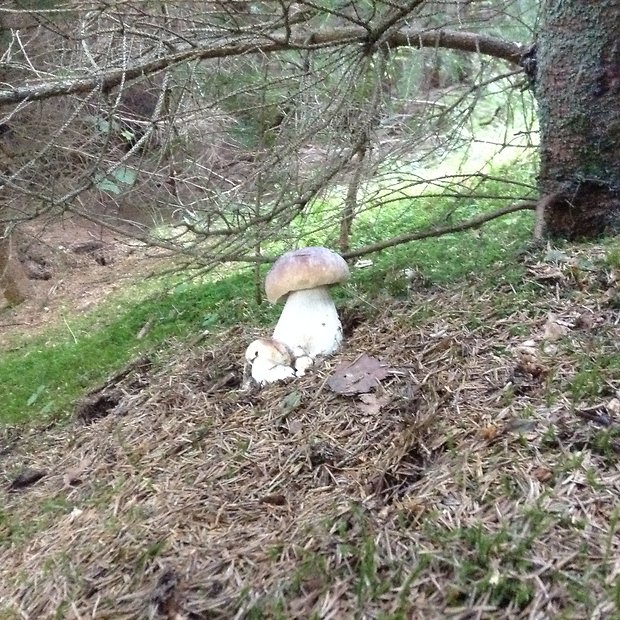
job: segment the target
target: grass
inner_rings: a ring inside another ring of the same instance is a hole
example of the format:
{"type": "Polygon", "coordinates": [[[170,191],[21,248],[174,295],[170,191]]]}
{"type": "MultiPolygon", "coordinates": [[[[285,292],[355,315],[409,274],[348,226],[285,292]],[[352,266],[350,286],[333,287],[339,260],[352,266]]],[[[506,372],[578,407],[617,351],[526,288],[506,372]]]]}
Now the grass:
{"type": "MultiPolygon", "coordinates": [[[[42,336],[21,339],[0,356],[0,425],[67,419],[77,398],[143,352],[158,359],[139,398],[127,387],[128,416],[109,416],[91,425],[57,425],[39,435],[20,432],[19,443],[0,442],[3,469],[9,477],[26,464],[45,468],[50,474],[34,487],[5,495],[0,512],[0,617],[154,617],[147,608],[161,570],[176,570],[182,584],[165,616],[274,618],[369,617],[388,619],[456,617],[539,618],[620,617],[620,581],[617,575],[618,428],[599,428],[575,415],[584,404],[604,406],[620,388],[618,359],[610,329],[617,297],[606,300],[587,272],[554,286],[533,281],[521,256],[532,231],[532,213],[522,212],[493,222],[479,230],[424,240],[372,255],[373,267],[355,269],[350,284],[336,290],[339,306],[365,315],[343,356],[365,351],[403,366],[403,371],[382,384],[390,403],[374,416],[363,415],[356,400],[331,394],[324,384],[329,365],[295,384],[293,402],[289,384],[251,394],[229,386],[212,391],[213,381],[238,367],[251,328],[272,326],[280,309],[254,303],[252,274],[247,271],[208,281],[160,281],[157,293],[118,297],[84,318],[71,317],[42,336]],[[572,332],[542,355],[543,375],[518,385],[514,349],[527,339],[538,338],[550,309],[570,322],[583,307],[608,322],[572,332]],[[307,455],[314,441],[329,442],[351,457],[346,465],[313,465],[307,455]],[[86,458],[93,460],[79,483],[68,487],[62,476],[86,458]],[[277,492],[286,498],[284,505],[272,505],[260,499],[277,492]],[[219,332],[236,323],[242,327],[224,342],[219,332]],[[211,333],[197,345],[188,344],[207,329],[211,333]],[[529,422],[514,433],[515,419],[529,422]],[[480,432],[497,427],[497,437],[480,432]]],[[[495,96],[478,101],[475,126],[458,128],[480,138],[464,164],[448,155],[434,170],[383,169],[365,189],[368,208],[355,219],[351,243],[355,248],[430,225],[446,225],[495,208],[528,194],[536,162],[519,167],[483,147],[501,134],[485,120],[518,108],[495,96]],[[423,180],[456,171],[490,174],[430,187],[423,180]]],[[[305,243],[335,246],[343,187],[317,202],[302,226],[291,231],[305,243]]],[[[264,102],[259,118],[245,117],[232,127],[244,142],[277,111],[278,97],[264,102]]],[[[608,247],[605,270],[620,268],[620,248],[608,247]]],[[[233,114],[252,92],[223,101],[233,114]]],[[[287,247],[283,240],[265,245],[274,255],[287,247]]],[[[251,92],[255,74],[240,75],[251,92]]],[[[239,75],[228,74],[238,89],[239,75]]],[[[444,66],[457,55],[443,55],[444,66]]]]}
{"type": "Polygon", "coordinates": [[[0,384],[4,387],[0,423],[16,423],[66,415],[75,399],[137,356],[146,352],[155,354],[170,341],[183,339],[206,330],[214,331],[233,324],[268,321],[274,313],[266,306],[257,306],[247,299],[251,297],[252,276],[246,272],[228,277],[215,283],[211,281],[199,284],[182,283],[172,287],[164,284],[164,291],[136,303],[133,297],[118,298],[103,305],[88,316],[69,320],[64,324],[34,338],[24,338],[14,343],[11,350],[4,352],[0,361],[0,384]],[[145,337],[139,340],[138,334],[147,323],[151,326],[145,337]]]}
{"type": "MultiPolygon", "coordinates": [[[[373,267],[354,269],[351,282],[335,291],[340,307],[364,314],[342,354],[344,359],[365,351],[388,360],[399,371],[380,384],[388,403],[371,415],[363,411],[357,398],[332,394],[326,385],[329,363],[297,381],[254,392],[239,390],[237,384],[213,387],[233,369],[238,372],[244,347],[255,326],[269,329],[279,309],[256,304],[249,270],[208,281],[162,281],[157,294],[118,297],[85,318],[72,318],[41,336],[20,339],[0,360],[0,384],[4,389],[0,423],[66,419],[75,399],[136,356],[146,352],[159,358],[136,394],[129,382],[118,385],[129,413],[104,417],[91,424],[55,425],[39,433],[24,433],[0,452],[8,479],[27,465],[48,471],[40,483],[7,495],[0,511],[0,617],[151,617],[158,580],[166,569],[180,578],[166,613],[190,617],[292,618],[374,617],[384,620],[485,617],[498,619],[620,617],[620,581],[617,571],[620,478],[617,469],[620,434],[611,401],[620,393],[613,277],[620,266],[619,240],[537,253],[526,250],[532,224],[532,213],[519,213],[474,231],[425,240],[372,255],[373,267]],[[560,339],[543,343],[542,334],[551,311],[570,327],[560,339]],[[344,462],[313,462],[309,455],[319,442],[346,456],[344,462]],[[526,340],[535,340],[534,370],[527,371],[517,352],[526,340]],[[550,284],[535,275],[553,262],[561,276],[550,284]],[[80,481],[67,486],[65,472],[84,467],[80,481]],[[206,330],[211,333],[198,344],[178,348],[206,330]],[[589,327],[575,320],[580,312],[593,319],[589,327]],[[238,324],[241,328],[222,337],[222,329],[238,324]],[[142,340],[137,336],[147,323],[151,328],[142,340]]],[[[377,205],[356,219],[353,241],[357,245],[493,207],[494,202],[462,202],[401,194],[384,209],[377,205]]],[[[332,244],[325,226],[338,203],[317,204],[315,232],[306,243],[332,244]]],[[[505,188],[490,180],[484,191],[503,193],[505,188]]]]}
{"type": "MultiPolygon", "coordinates": [[[[249,269],[214,279],[191,281],[163,279],[157,285],[143,284],[144,291],[133,294],[122,294],[102,305],[85,317],[66,317],[64,323],[39,336],[18,338],[0,359],[0,383],[3,387],[0,412],[0,423],[11,424],[67,417],[75,400],[140,354],[148,353],[156,357],[174,341],[183,341],[206,330],[212,333],[235,324],[268,326],[276,320],[279,309],[254,302],[253,277],[249,269]],[[137,338],[144,326],[149,327],[145,337],[137,338]]],[[[521,212],[489,223],[481,229],[422,240],[371,255],[372,268],[354,269],[350,284],[333,291],[340,305],[361,307],[372,313],[373,298],[385,296],[407,298],[411,291],[462,280],[491,283],[498,289],[519,287],[519,294],[512,296],[497,295],[492,301],[496,314],[510,316],[515,310],[528,308],[539,293],[539,287],[523,282],[523,265],[519,258],[530,237],[533,217],[530,212],[521,212]]],[[[466,205],[452,198],[428,200],[418,194],[393,200],[388,207],[371,209],[357,217],[353,231],[353,246],[364,245],[406,230],[424,227],[449,214],[451,218],[465,219],[483,206],[473,201],[466,205]]],[[[612,359],[589,360],[585,355],[581,369],[568,387],[576,400],[600,393],[606,377],[617,370],[617,362],[612,359]]],[[[329,201],[318,205],[306,222],[307,228],[322,230],[335,205],[329,201]]],[[[496,179],[508,171],[500,167],[476,188],[486,193],[506,192],[506,185],[496,179]]],[[[620,262],[620,249],[610,241],[604,261],[609,270],[617,269],[620,262]]],[[[324,232],[306,239],[307,244],[330,243],[329,234],[324,232]]],[[[525,165],[514,180],[525,181],[533,170],[525,165]]],[[[469,312],[470,328],[481,326],[479,315],[469,312]]],[[[522,325],[510,326],[514,334],[526,335],[522,325]]],[[[434,309],[421,307],[415,312],[432,313],[434,309]]]]}
{"type": "MultiPolygon", "coordinates": [[[[0,423],[14,423],[66,414],[72,402],[88,389],[105,380],[107,376],[143,352],[155,352],[172,339],[181,340],[205,330],[215,331],[234,324],[266,325],[277,319],[277,309],[264,304],[258,307],[252,298],[253,277],[248,272],[221,279],[218,283],[184,284],[140,302],[114,301],[83,318],[75,319],[40,336],[23,340],[4,353],[0,362],[0,384],[4,386],[0,423]],[[151,327],[144,339],[138,339],[139,332],[148,322],[151,327]]],[[[495,235],[485,244],[459,245],[458,239],[423,241],[413,250],[400,249],[376,258],[376,267],[371,270],[358,270],[350,285],[335,294],[340,302],[356,302],[359,298],[368,299],[382,292],[392,295],[406,295],[409,283],[403,269],[417,268],[428,282],[444,283],[454,278],[490,268],[510,259],[510,246],[515,250],[519,245],[518,240],[502,244],[503,236],[495,235]]]]}

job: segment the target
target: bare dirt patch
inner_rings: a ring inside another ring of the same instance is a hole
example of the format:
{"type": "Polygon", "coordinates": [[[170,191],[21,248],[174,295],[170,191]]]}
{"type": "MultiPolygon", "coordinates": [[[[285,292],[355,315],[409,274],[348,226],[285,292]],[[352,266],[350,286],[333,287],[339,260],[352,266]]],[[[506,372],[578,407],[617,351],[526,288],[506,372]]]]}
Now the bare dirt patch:
{"type": "Polygon", "coordinates": [[[24,228],[19,236],[20,258],[31,278],[33,297],[17,307],[9,308],[0,297],[0,348],[7,346],[16,335],[37,333],[49,326],[61,323],[64,317],[71,317],[91,310],[115,292],[157,272],[172,264],[172,260],[167,252],[151,248],[101,229],[84,221],[69,219],[65,221],[44,225],[36,224],[24,228]]]}
{"type": "Polygon", "coordinates": [[[576,279],[566,263],[560,263],[551,282],[544,263],[535,263],[521,292],[510,285],[486,292],[469,286],[415,293],[404,302],[382,300],[377,317],[356,323],[342,352],[301,379],[260,390],[241,390],[243,351],[258,334],[238,327],[194,349],[181,348],[163,368],[132,367],[108,387],[121,397],[106,415],[18,438],[7,435],[0,459],[8,484],[24,469],[46,473],[28,487],[5,493],[0,522],[0,611],[35,618],[62,616],[109,618],[320,618],[381,617],[452,618],[615,617],[618,613],[618,526],[620,406],[620,374],[613,366],[620,316],[595,270],[576,279]],[[385,361],[391,370],[366,397],[335,394],[326,383],[338,365],[367,353],[385,361]],[[597,376],[584,374],[583,359],[608,359],[597,376]],[[585,391],[578,379],[596,382],[585,391]]]}

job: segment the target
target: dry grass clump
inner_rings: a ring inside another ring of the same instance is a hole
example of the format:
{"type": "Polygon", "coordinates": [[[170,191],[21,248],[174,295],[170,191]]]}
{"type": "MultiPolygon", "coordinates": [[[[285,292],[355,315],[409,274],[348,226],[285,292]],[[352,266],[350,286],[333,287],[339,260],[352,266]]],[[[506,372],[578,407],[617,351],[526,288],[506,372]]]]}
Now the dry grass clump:
{"type": "Polygon", "coordinates": [[[531,265],[530,279],[518,292],[509,286],[486,292],[471,286],[414,293],[407,301],[376,304],[385,308],[354,328],[342,352],[302,379],[257,391],[240,389],[244,347],[256,334],[237,327],[206,346],[182,351],[162,368],[143,359],[83,403],[70,426],[5,437],[0,462],[14,488],[6,491],[0,513],[0,617],[5,618],[410,618],[610,618],[620,614],[620,540],[618,536],[620,377],[617,361],[619,313],[593,272],[579,285],[563,263],[549,282],[542,263],[531,265]],[[393,369],[370,396],[344,397],[330,391],[325,382],[341,360],[352,360],[364,352],[382,359],[393,369]],[[42,474],[34,483],[14,480],[25,469],[42,474]]]}

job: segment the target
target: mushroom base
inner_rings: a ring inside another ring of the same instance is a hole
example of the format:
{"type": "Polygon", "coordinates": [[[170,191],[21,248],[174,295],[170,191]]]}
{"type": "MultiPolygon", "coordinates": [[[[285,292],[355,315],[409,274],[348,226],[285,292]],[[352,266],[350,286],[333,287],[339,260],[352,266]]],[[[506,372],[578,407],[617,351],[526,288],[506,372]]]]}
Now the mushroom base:
{"type": "Polygon", "coordinates": [[[330,355],[339,349],[342,342],[342,326],[334,303],[326,286],[317,288],[301,290],[290,293],[285,304],[284,308],[273,333],[274,339],[285,344],[293,351],[300,349],[307,355],[313,357],[330,355]]]}
{"type": "Polygon", "coordinates": [[[259,338],[251,343],[246,350],[245,357],[246,361],[251,365],[251,376],[260,386],[296,376],[296,370],[292,366],[293,360],[287,347],[281,343],[269,338],[259,338]]]}
{"type": "Polygon", "coordinates": [[[251,370],[251,377],[257,382],[259,386],[294,377],[296,376],[295,370],[292,367],[280,364],[275,364],[270,360],[264,360],[259,358],[253,362],[251,370]]]}

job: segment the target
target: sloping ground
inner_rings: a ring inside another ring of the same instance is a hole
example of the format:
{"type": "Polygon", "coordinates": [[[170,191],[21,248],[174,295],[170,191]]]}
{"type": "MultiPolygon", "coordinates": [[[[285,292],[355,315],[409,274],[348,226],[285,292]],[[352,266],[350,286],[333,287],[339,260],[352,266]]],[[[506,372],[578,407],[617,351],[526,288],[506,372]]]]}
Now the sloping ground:
{"type": "Polygon", "coordinates": [[[178,353],[174,360],[156,368],[143,358],[80,406],[70,426],[33,431],[20,437],[18,428],[4,432],[0,462],[7,477],[0,512],[0,618],[400,618],[608,618],[620,616],[620,547],[618,498],[620,494],[620,364],[618,295],[612,268],[561,253],[529,266],[522,284],[498,283],[496,291],[482,290],[474,281],[464,286],[413,292],[407,301],[375,300],[373,311],[344,313],[350,333],[343,352],[302,379],[258,391],[241,389],[241,355],[255,334],[237,327],[204,347],[178,353]],[[383,359],[392,370],[371,396],[343,396],[330,391],[327,380],[341,360],[353,360],[364,353],[383,359]]]}
{"type": "Polygon", "coordinates": [[[33,335],[63,321],[63,317],[79,315],[96,307],[111,294],[160,271],[172,262],[167,253],[157,248],[149,248],[138,243],[100,230],[86,222],[68,218],[58,223],[33,223],[25,227],[20,242],[20,254],[27,273],[39,272],[36,278],[29,281],[32,297],[25,302],[9,310],[0,292],[0,348],[7,346],[16,338],[26,333],[33,335]]]}

